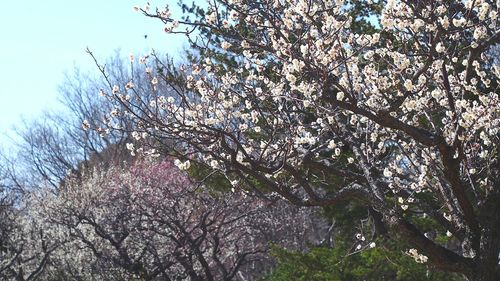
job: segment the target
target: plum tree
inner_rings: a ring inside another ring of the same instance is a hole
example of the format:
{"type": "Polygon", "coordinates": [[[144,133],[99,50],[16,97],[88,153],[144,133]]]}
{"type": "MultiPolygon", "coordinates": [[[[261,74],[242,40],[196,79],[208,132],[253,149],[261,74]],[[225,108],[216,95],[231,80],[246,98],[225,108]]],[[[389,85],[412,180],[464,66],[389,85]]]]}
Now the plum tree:
{"type": "Polygon", "coordinates": [[[158,72],[148,72],[153,89],[146,94],[133,86],[109,84],[101,93],[121,109],[120,114],[129,116],[134,124],[134,140],[127,146],[134,154],[160,148],[178,157],[180,167],[189,168],[191,162],[200,162],[210,166],[236,186],[264,195],[277,195],[299,206],[334,206],[342,202],[360,202],[370,208],[378,225],[398,232],[408,244],[408,253],[418,261],[445,270],[463,274],[472,280],[496,280],[499,276],[500,228],[499,109],[498,82],[500,67],[492,55],[500,40],[498,25],[498,1],[416,1],[394,0],[385,1],[213,0],[202,7],[182,5],[185,15],[175,20],[168,8],[152,12],[149,6],[137,9],[148,16],[160,19],[166,32],[187,34],[193,48],[188,56],[191,62],[180,67],[157,64],[158,72]],[[422,230],[421,219],[431,219],[438,234],[448,234],[448,242],[439,241],[422,230]],[[155,86],[160,84],[170,86],[168,93],[155,86]]]}

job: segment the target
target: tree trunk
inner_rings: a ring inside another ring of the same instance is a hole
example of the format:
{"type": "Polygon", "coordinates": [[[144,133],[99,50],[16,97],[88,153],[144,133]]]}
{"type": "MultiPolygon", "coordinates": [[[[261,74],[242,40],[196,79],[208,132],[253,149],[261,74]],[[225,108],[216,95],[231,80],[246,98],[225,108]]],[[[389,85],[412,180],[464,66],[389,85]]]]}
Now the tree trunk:
{"type": "Polygon", "coordinates": [[[496,191],[492,191],[496,193],[489,195],[487,199],[481,207],[479,213],[479,218],[482,226],[481,247],[477,261],[477,264],[474,272],[469,275],[469,280],[474,281],[500,281],[500,267],[499,263],[500,261],[499,257],[500,251],[500,192],[496,191]]]}
{"type": "Polygon", "coordinates": [[[487,263],[479,265],[476,272],[468,276],[468,280],[471,281],[499,281],[500,279],[500,271],[498,265],[494,266],[491,266],[490,262],[486,261],[483,261],[487,263]]]}

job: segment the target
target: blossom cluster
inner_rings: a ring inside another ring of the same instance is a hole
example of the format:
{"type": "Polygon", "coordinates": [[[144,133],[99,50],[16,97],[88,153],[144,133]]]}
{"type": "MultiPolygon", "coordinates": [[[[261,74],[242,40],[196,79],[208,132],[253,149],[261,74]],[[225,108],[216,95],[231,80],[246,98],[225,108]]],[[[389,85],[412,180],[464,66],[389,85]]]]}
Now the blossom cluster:
{"type": "MultiPolygon", "coordinates": [[[[138,130],[147,134],[136,143],[146,147],[156,141],[166,145],[182,158],[176,165],[189,170],[188,156],[225,175],[230,181],[243,180],[247,188],[257,190],[262,186],[295,204],[308,206],[331,204],[354,194],[384,213],[386,221],[404,226],[404,213],[424,213],[443,223],[444,229],[456,233],[467,232],[466,245],[480,235],[473,202],[484,202],[494,188],[490,179],[494,174],[492,167],[498,151],[500,120],[499,78],[500,67],[492,57],[498,42],[498,1],[387,1],[379,13],[374,7],[369,18],[357,15],[345,1],[266,0],[255,3],[232,1],[208,1],[206,9],[192,20],[187,17],[177,21],[179,32],[197,28],[199,32],[184,32],[198,52],[187,66],[179,67],[178,72],[164,80],[171,87],[165,92],[122,99],[119,92],[115,101],[127,106],[126,114],[133,117],[138,130]],[[442,213],[434,211],[436,203],[452,217],[442,222],[442,213]]],[[[143,10],[146,15],[174,23],[172,19],[143,10]]]]}

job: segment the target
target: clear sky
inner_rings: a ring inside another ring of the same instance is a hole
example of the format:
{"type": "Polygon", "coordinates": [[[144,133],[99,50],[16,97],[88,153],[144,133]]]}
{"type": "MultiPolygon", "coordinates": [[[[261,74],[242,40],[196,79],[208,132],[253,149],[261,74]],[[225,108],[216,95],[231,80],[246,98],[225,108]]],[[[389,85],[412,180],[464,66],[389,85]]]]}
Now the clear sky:
{"type": "MultiPolygon", "coordinates": [[[[65,0],[22,0],[18,1],[1,1],[0,16],[0,145],[5,139],[4,133],[11,134],[10,129],[21,121],[21,115],[28,119],[35,117],[45,109],[50,109],[57,105],[57,87],[62,82],[65,71],[70,71],[76,66],[85,69],[92,69],[93,65],[91,59],[85,52],[87,45],[99,58],[104,59],[114,54],[115,50],[120,49],[125,56],[132,52],[137,55],[153,49],[168,52],[173,55],[177,54],[183,46],[183,37],[164,34],[162,22],[148,18],[132,10],[134,5],[142,6],[146,0],[81,0],[77,1],[65,0]],[[147,39],[143,37],[147,34],[147,39]]],[[[152,7],[162,7],[168,2],[174,7],[177,1],[150,1],[152,7]]]]}

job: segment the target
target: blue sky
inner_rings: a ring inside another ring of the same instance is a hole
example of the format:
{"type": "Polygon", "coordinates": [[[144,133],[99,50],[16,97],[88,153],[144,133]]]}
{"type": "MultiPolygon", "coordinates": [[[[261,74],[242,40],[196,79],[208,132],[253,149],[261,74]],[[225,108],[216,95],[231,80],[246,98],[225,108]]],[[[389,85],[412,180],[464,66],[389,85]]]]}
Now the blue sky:
{"type": "MultiPolygon", "coordinates": [[[[125,55],[132,53],[138,55],[152,49],[168,52],[173,55],[177,54],[183,46],[183,37],[164,34],[162,22],[148,18],[132,10],[133,6],[138,5],[142,6],[146,1],[140,0],[82,0],[78,1],[62,0],[24,0],[22,1],[2,1],[0,12],[0,143],[5,140],[5,133],[12,134],[11,129],[14,125],[19,124],[22,116],[27,119],[34,118],[45,109],[55,108],[57,104],[57,87],[62,82],[65,71],[71,71],[76,65],[82,69],[93,69],[91,58],[84,52],[87,46],[100,58],[104,60],[118,49],[125,55]],[[143,37],[147,34],[147,40],[143,37]]],[[[177,1],[150,1],[152,7],[163,6],[168,2],[174,7],[177,1]]]]}

